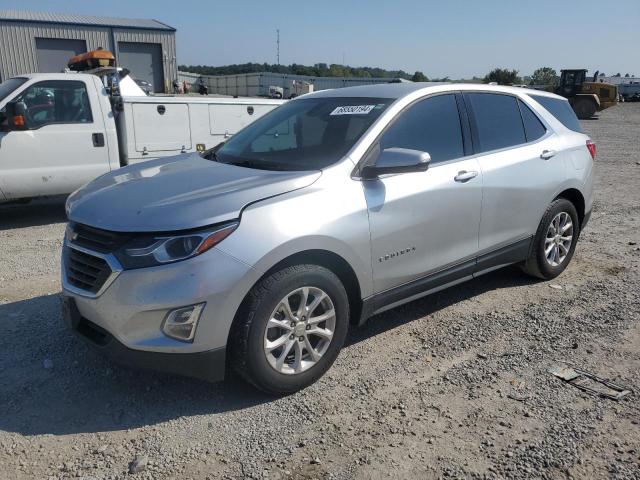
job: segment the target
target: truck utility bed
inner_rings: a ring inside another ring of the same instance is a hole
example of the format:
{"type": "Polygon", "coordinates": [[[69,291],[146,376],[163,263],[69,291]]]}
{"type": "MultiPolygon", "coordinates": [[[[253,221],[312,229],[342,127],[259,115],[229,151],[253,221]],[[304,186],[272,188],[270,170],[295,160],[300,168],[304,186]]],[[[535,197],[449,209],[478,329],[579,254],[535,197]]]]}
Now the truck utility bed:
{"type": "Polygon", "coordinates": [[[282,103],[282,101],[262,98],[246,98],[242,99],[214,97],[122,97],[122,110],[117,123],[120,150],[123,164],[135,163],[140,161],[197,150],[202,151],[218,144],[237,132],[242,128],[282,103]]]}

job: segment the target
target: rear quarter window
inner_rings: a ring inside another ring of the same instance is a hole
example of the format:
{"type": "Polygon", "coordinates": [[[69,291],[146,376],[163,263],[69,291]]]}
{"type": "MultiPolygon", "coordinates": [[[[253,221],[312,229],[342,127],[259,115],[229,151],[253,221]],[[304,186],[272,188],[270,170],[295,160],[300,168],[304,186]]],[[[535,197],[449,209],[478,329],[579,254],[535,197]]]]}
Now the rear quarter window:
{"type": "Polygon", "coordinates": [[[528,142],[534,141],[545,135],[546,129],[534,112],[525,104],[522,101],[518,100],[518,102],[524,125],[526,137],[528,142]]]}
{"type": "Polygon", "coordinates": [[[538,95],[531,95],[529,96],[539,103],[550,113],[567,128],[576,132],[583,133],[582,127],[578,119],[568,101],[564,99],[550,97],[538,95]]]}

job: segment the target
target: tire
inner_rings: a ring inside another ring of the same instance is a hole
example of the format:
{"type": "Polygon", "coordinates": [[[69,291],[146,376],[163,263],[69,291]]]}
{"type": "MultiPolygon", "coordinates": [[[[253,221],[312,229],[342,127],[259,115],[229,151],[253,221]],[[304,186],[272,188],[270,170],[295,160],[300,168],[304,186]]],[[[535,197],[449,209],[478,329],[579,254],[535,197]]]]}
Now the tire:
{"type": "Polygon", "coordinates": [[[293,393],[310,385],[320,378],[332,365],[345,341],[349,323],[349,303],[347,293],[340,279],[331,271],[320,266],[307,264],[286,267],[262,279],[249,293],[238,313],[230,334],[230,366],[252,385],[269,394],[280,395],[293,393]],[[305,287],[307,291],[307,305],[315,309],[305,314],[299,310],[305,287]],[[269,352],[268,349],[282,341],[282,345],[269,352]],[[316,324],[317,319],[325,317],[329,319],[316,324]],[[285,300],[288,304],[290,316],[286,314],[285,300]],[[332,337],[327,340],[327,332],[333,331],[332,337]],[[316,354],[314,358],[308,347],[316,354]]]}
{"type": "Polygon", "coordinates": [[[580,226],[577,212],[575,206],[568,199],[558,198],[549,205],[543,216],[536,233],[529,257],[525,262],[522,267],[527,274],[546,280],[553,279],[562,273],[570,262],[575,250],[580,231],[580,226]],[[564,229],[568,224],[562,225],[562,219],[571,219],[571,229],[560,235],[560,239],[551,240],[552,228],[552,224],[557,218],[564,229]],[[567,238],[570,230],[571,236],[570,245],[561,239],[567,238]],[[551,245],[552,251],[547,254],[547,250],[551,245]],[[553,255],[557,250],[559,257],[553,255]],[[554,244],[558,247],[553,248],[554,244]]]}

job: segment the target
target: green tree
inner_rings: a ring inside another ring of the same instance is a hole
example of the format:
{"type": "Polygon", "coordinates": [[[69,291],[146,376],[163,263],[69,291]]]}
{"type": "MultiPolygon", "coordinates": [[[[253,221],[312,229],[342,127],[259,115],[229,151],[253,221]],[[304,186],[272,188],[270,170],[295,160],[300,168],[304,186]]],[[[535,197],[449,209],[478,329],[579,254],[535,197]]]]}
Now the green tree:
{"type": "Polygon", "coordinates": [[[420,71],[416,71],[411,78],[411,81],[416,82],[426,82],[430,80],[420,71]]]}
{"type": "Polygon", "coordinates": [[[376,67],[353,67],[334,64],[329,66],[325,63],[317,63],[312,66],[308,66],[299,64],[281,65],[262,63],[247,63],[222,66],[190,65],[192,66],[181,65],[177,68],[181,71],[195,73],[203,75],[230,75],[263,72],[271,72],[283,74],[294,74],[324,77],[341,77],[345,76],[366,77],[401,78],[408,80],[413,77],[409,74],[401,70],[387,70],[376,67]]]}
{"type": "Polygon", "coordinates": [[[522,83],[521,79],[518,75],[518,70],[512,70],[499,68],[495,68],[484,77],[484,83],[490,83],[495,82],[501,85],[510,85],[522,83]]]}
{"type": "Polygon", "coordinates": [[[343,77],[348,76],[347,73],[342,65],[335,64],[331,64],[329,68],[329,72],[328,76],[333,77],[343,77]]]}
{"type": "Polygon", "coordinates": [[[552,85],[554,86],[558,84],[559,78],[554,68],[548,67],[541,67],[534,71],[531,80],[530,85],[552,85]]]}

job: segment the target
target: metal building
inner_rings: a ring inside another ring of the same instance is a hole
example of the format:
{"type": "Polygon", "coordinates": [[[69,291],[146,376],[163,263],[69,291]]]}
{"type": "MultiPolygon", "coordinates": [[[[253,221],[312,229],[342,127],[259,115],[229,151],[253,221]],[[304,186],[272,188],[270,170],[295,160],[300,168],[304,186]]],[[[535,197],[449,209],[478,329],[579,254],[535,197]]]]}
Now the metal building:
{"type": "Polygon", "coordinates": [[[63,70],[71,56],[101,47],[112,51],[116,56],[118,65],[130,69],[133,77],[151,83],[156,92],[168,92],[172,82],[177,76],[175,29],[157,20],[145,19],[129,19],[26,11],[0,10],[0,81],[16,75],[35,72],[58,72],[63,70]]]}
{"type": "Polygon", "coordinates": [[[288,74],[282,74],[267,72],[215,76],[201,75],[194,73],[179,71],[179,78],[181,82],[185,80],[193,86],[203,81],[208,87],[210,93],[222,95],[255,97],[256,96],[269,96],[269,86],[281,87],[284,92],[284,98],[289,98],[293,90],[292,85],[294,81],[301,81],[308,82],[314,85],[314,91],[337,88],[385,83],[391,83],[406,82],[407,80],[396,78],[354,77],[322,77],[288,74]]]}

